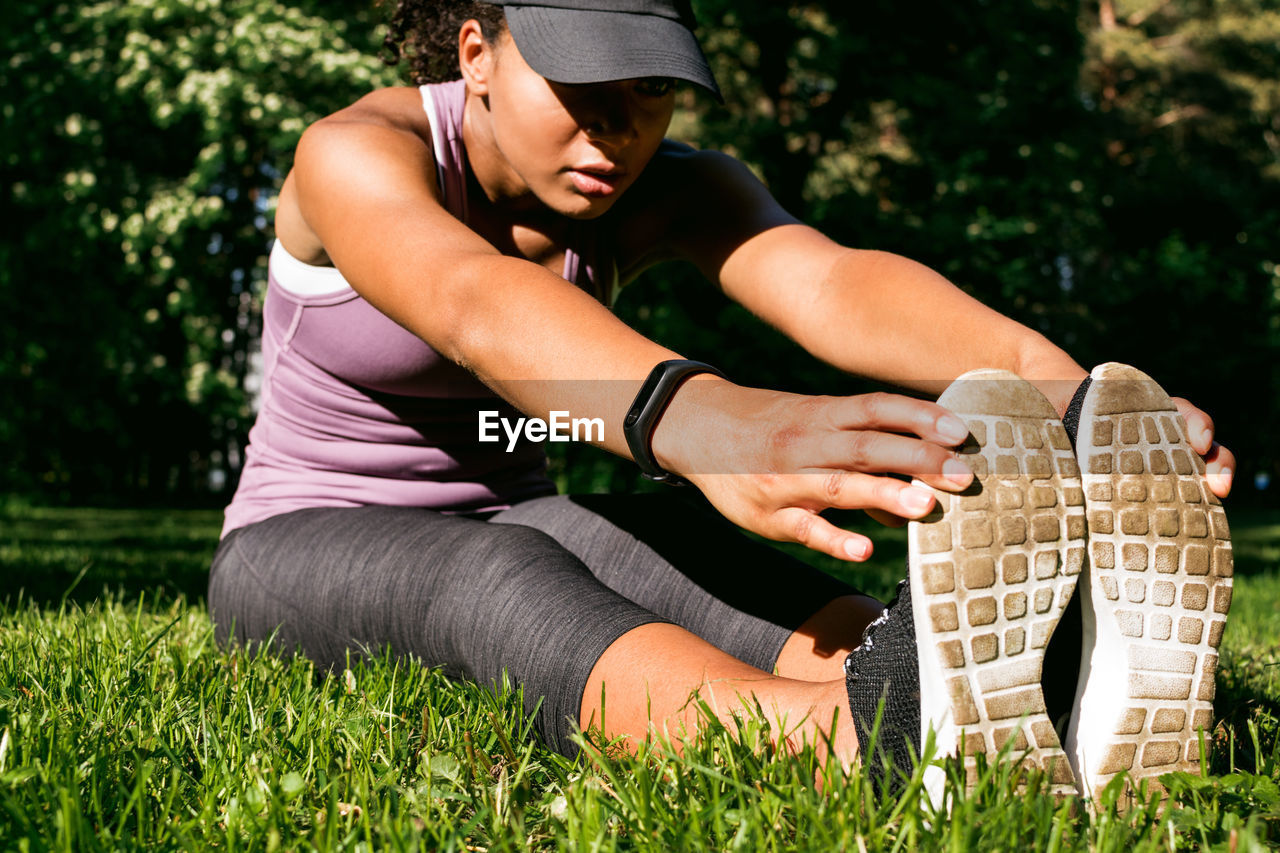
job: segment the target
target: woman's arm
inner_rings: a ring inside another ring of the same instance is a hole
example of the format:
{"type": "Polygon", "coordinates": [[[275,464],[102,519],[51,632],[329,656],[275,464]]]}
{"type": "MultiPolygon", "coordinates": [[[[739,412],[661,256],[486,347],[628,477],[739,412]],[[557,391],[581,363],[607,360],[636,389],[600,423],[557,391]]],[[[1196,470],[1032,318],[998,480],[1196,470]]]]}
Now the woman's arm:
{"type": "MultiPolygon", "coordinates": [[[[415,90],[388,90],[311,127],[300,142],[291,181],[298,214],[354,288],[372,304],[454,362],[463,365],[523,412],[543,416],[554,408],[577,418],[601,418],[606,426],[603,447],[629,458],[621,425],[632,398],[654,364],[679,356],[633,331],[590,296],[538,264],[506,256],[444,210],[439,200],[428,130],[414,124],[421,112],[415,90]]],[[[732,520],[768,537],[801,542],[844,559],[862,559],[872,550],[866,537],[833,527],[816,515],[825,507],[876,508],[911,518],[926,514],[933,500],[928,492],[871,472],[893,471],[915,476],[941,488],[960,489],[972,478],[943,446],[963,440],[963,424],[936,404],[887,395],[852,398],[812,398],[742,387],[712,377],[695,377],[682,386],[660,424],[661,442],[655,437],[655,454],[673,471],[701,478],[734,471],[741,474],[704,489],[713,503],[732,520]],[[800,432],[828,437],[819,456],[797,452],[788,438],[800,432]],[[674,446],[689,465],[678,468],[666,452],[674,446]]]]}
{"type": "MultiPolygon", "coordinates": [[[[694,261],[731,296],[822,360],[847,371],[933,394],[939,393],[958,375],[979,367],[1004,368],[1036,384],[1062,414],[1087,371],[1042,335],[981,304],[928,267],[893,253],[845,248],[787,215],[746,168],[731,158],[711,152],[687,155],[674,169],[684,172],[676,183],[690,198],[719,199],[715,205],[700,204],[701,217],[689,217],[670,232],[680,254],[694,261]]],[[[1235,466],[1230,452],[1212,442],[1212,420],[1185,400],[1178,400],[1196,450],[1207,457],[1212,488],[1224,497],[1231,484],[1221,473],[1235,466]]]]}
{"type": "MultiPolygon", "coordinates": [[[[364,298],[451,360],[473,372],[492,389],[524,411],[545,413],[551,408],[569,409],[575,417],[604,417],[607,424],[617,424],[638,384],[653,364],[679,355],[631,331],[593,298],[540,265],[504,255],[444,209],[439,201],[432,150],[417,127],[398,125],[386,117],[398,111],[397,99],[412,100],[412,111],[422,113],[417,90],[385,90],[310,127],[300,142],[292,176],[299,212],[334,263],[364,298]]],[[[617,453],[626,453],[621,433],[606,432],[605,447],[617,453]]]]}

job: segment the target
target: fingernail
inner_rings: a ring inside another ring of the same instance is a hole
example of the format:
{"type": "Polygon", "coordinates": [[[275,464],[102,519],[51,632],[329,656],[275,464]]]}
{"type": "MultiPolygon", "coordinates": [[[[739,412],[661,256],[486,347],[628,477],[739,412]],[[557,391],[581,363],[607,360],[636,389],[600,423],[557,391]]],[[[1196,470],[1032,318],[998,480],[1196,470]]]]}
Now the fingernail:
{"type": "Polygon", "coordinates": [[[958,459],[952,458],[944,462],[943,471],[944,477],[949,481],[959,486],[966,487],[972,482],[974,476],[972,470],[963,462],[958,459]]]}
{"type": "Polygon", "coordinates": [[[956,443],[964,441],[969,436],[969,431],[966,425],[957,417],[947,415],[938,419],[936,426],[940,434],[945,438],[956,443]]]}
{"type": "Polygon", "coordinates": [[[1224,488],[1224,490],[1228,490],[1231,485],[1233,477],[1233,471],[1229,468],[1224,468],[1219,474],[1221,484],[1224,488]]]}
{"type": "Polygon", "coordinates": [[[1203,428],[1198,433],[1198,439],[1201,444],[1206,445],[1211,444],[1212,438],[1212,433],[1208,428],[1203,428]]]}
{"type": "Polygon", "coordinates": [[[868,541],[850,539],[845,541],[845,552],[852,558],[858,560],[864,559],[869,555],[870,549],[868,541]]]}
{"type": "Polygon", "coordinates": [[[921,511],[927,508],[931,503],[933,499],[932,493],[923,489],[916,487],[909,487],[903,491],[901,499],[904,505],[909,509],[915,511],[921,511]]]}

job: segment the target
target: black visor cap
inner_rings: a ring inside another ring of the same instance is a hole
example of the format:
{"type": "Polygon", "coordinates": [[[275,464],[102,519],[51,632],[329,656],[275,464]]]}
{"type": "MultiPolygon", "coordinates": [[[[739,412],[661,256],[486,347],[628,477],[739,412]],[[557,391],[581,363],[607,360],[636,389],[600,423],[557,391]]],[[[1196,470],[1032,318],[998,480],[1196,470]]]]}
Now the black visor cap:
{"type": "Polygon", "coordinates": [[[525,0],[519,3],[496,3],[503,6],[509,30],[523,58],[536,72],[551,81],[572,84],[595,83],[646,77],[670,77],[694,83],[710,92],[720,102],[724,100],[692,30],[695,23],[688,2],[663,2],[659,0],[525,0]]]}

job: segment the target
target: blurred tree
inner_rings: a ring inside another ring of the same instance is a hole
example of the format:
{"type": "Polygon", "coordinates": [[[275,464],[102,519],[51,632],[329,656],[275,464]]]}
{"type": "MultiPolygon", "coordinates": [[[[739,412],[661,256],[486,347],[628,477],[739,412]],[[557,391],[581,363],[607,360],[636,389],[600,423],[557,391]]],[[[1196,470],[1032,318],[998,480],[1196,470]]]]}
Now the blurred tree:
{"type": "Polygon", "coordinates": [[[1218,418],[1221,437],[1243,457],[1244,471],[1264,469],[1276,474],[1277,455],[1268,439],[1280,426],[1280,378],[1276,371],[1276,347],[1280,340],[1280,247],[1275,236],[1280,232],[1280,12],[1272,0],[1104,0],[1086,11],[1083,27],[1090,35],[1082,76],[1082,94],[1096,121],[1095,154],[1089,190],[1100,220],[1093,243],[1076,247],[1081,296],[1092,309],[1090,350],[1100,356],[1145,364],[1171,388],[1190,395],[1218,418]]]}
{"type": "MultiPolygon", "coordinates": [[[[1208,408],[1249,471],[1277,465],[1265,437],[1279,426],[1280,262],[1275,241],[1280,211],[1280,16],[1271,0],[997,0],[945,5],[739,0],[696,0],[707,51],[727,96],[724,108],[685,91],[672,135],[742,157],[792,212],[850,245],[897,251],[930,264],[985,301],[1047,333],[1085,362],[1131,360],[1208,408]]],[[[394,77],[378,63],[371,8],[325,0],[113,0],[77,7],[16,0],[10,6],[0,73],[0,217],[19,226],[0,236],[0,296],[10,309],[0,320],[0,446],[8,458],[6,488],[62,490],[71,498],[129,490],[180,491],[200,488],[210,467],[232,467],[250,415],[246,390],[275,196],[303,126],[394,77]]],[[[738,381],[802,391],[849,394],[869,386],[816,363],[683,267],[663,267],[623,293],[617,308],[624,318],[684,353],[720,364],[738,381]]],[[[553,464],[568,488],[625,489],[640,483],[633,467],[585,448],[555,446],[553,464]]]]}
{"type": "MultiPolygon", "coordinates": [[[[1080,148],[1088,142],[1077,82],[1082,49],[1077,3],[1053,1],[932,7],[926,16],[910,5],[884,3],[847,5],[806,3],[749,4],[704,0],[699,6],[713,62],[728,96],[724,110],[699,102],[677,127],[700,145],[726,149],[750,162],[786,208],[838,240],[856,246],[896,251],[930,264],[988,302],[1041,329],[1069,327],[1080,308],[1062,287],[1061,248],[1080,227],[1077,217],[1080,148]]],[[[852,387],[832,372],[816,371],[807,381],[795,372],[795,358],[766,358],[743,367],[771,383],[800,381],[808,391],[852,387]]]]}
{"type": "MultiPolygon", "coordinates": [[[[1273,366],[1280,335],[1280,254],[1275,239],[1280,218],[1280,18],[1273,1],[1103,0],[1100,5],[1059,0],[918,6],[913,4],[755,3],[705,0],[695,4],[727,102],[724,108],[689,97],[675,130],[699,146],[725,149],[749,161],[785,207],[849,245],[896,251],[929,264],[984,301],[1050,336],[1087,366],[1103,360],[1132,361],[1216,416],[1221,437],[1244,459],[1243,472],[1277,469],[1267,438],[1280,424],[1280,380],[1273,366]]],[[[658,273],[619,302],[637,324],[682,350],[722,364],[739,380],[798,390],[841,394],[863,386],[796,355],[794,348],[686,274],[658,273]],[[646,295],[666,296],[661,314],[646,295]]]]}
{"type": "Polygon", "coordinates": [[[8,458],[7,489],[36,487],[74,499],[124,492],[187,492],[202,489],[210,467],[223,467],[242,442],[249,414],[244,385],[253,346],[274,197],[304,125],[392,79],[376,58],[369,11],[333,3],[289,3],[251,0],[120,0],[78,5],[19,1],[8,5],[0,79],[0,218],[18,226],[0,241],[0,298],[8,308],[0,322],[9,345],[0,354],[0,444],[8,458]]]}

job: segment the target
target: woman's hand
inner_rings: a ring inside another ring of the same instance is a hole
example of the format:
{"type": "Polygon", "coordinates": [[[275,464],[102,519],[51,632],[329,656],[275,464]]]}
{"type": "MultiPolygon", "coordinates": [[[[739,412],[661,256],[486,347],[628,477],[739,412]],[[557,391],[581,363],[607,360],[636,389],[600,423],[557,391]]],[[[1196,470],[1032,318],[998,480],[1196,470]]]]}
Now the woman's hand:
{"type": "Polygon", "coordinates": [[[687,382],[655,429],[652,446],[660,463],[695,483],[722,514],[738,525],[775,540],[797,542],[840,559],[862,561],[873,552],[869,538],[837,527],[818,514],[828,508],[873,510],[906,518],[921,518],[933,508],[932,492],[886,475],[903,474],[945,491],[961,491],[972,482],[973,473],[951,448],[964,442],[969,430],[960,418],[937,404],[891,394],[878,393],[848,397],[814,397],[744,388],[720,381],[687,382]]]}
{"type": "MultiPolygon", "coordinates": [[[[1183,398],[1172,398],[1187,425],[1191,447],[1204,458],[1206,465],[1206,475],[1211,491],[1220,498],[1225,498],[1230,492],[1236,461],[1231,451],[1213,440],[1214,426],[1212,419],[1204,412],[1183,398]]],[[[908,521],[903,516],[868,507],[867,514],[885,526],[900,527],[908,521]]]]}
{"type": "Polygon", "coordinates": [[[1224,498],[1229,494],[1237,461],[1231,451],[1214,441],[1214,425],[1212,419],[1204,412],[1183,398],[1172,398],[1186,424],[1189,441],[1192,448],[1204,458],[1206,465],[1206,475],[1211,491],[1220,498],[1224,498]]]}

